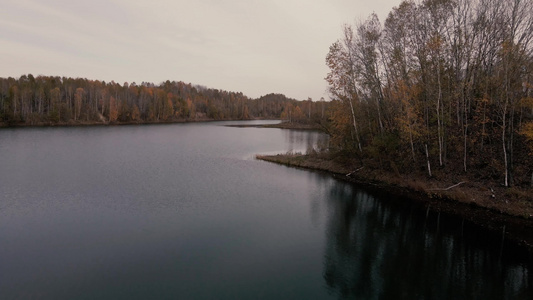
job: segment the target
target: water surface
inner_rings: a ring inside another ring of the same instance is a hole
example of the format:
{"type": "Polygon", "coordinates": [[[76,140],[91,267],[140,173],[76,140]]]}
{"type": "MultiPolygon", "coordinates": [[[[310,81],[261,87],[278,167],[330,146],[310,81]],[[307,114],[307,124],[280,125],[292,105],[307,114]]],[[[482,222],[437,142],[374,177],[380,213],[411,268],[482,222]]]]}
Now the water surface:
{"type": "Polygon", "coordinates": [[[224,127],[238,122],[74,128],[25,128],[0,130],[0,299],[237,299],[317,299],[340,298],[374,299],[389,298],[424,299],[476,298],[491,299],[531,299],[533,289],[528,258],[519,257],[509,245],[501,249],[499,240],[461,221],[425,213],[422,209],[390,195],[375,195],[322,174],[284,167],[253,159],[259,153],[303,152],[326,139],[318,133],[277,129],[224,127]]]}

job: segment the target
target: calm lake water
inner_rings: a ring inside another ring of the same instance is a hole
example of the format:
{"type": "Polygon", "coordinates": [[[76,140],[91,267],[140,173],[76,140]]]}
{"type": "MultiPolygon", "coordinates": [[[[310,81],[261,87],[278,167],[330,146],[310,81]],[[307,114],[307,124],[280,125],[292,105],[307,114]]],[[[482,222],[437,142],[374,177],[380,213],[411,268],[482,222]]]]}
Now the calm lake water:
{"type": "Polygon", "coordinates": [[[0,130],[0,299],[339,299],[533,299],[532,263],[498,238],[459,220],[434,214],[391,195],[377,195],[319,173],[285,167],[253,159],[255,153],[302,152],[325,139],[318,133],[274,129],[224,127],[238,122],[75,128],[25,128],[0,130]]]}

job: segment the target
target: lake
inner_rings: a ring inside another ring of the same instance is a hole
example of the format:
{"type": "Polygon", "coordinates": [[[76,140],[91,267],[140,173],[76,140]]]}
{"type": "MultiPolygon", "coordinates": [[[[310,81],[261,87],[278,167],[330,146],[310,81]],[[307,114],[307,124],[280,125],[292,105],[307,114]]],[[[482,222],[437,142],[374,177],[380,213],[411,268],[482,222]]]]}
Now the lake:
{"type": "Polygon", "coordinates": [[[392,195],[371,193],[354,185],[336,180],[325,174],[290,168],[254,159],[254,155],[304,151],[328,143],[321,133],[267,128],[240,128],[223,126],[231,124],[259,124],[267,121],[246,121],[133,126],[0,129],[0,299],[335,299],[342,298],[377,299],[533,299],[532,265],[530,260],[498,237],[459,219],[426,212],[423,207],[392,195]]]}

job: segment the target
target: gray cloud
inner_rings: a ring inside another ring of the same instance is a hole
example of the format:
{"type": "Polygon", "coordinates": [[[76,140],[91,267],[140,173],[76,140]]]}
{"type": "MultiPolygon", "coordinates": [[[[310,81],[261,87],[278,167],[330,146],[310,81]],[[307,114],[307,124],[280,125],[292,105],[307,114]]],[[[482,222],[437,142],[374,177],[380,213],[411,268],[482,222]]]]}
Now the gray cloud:
{"type": "Polygon", "coordinates": [[[180,80],[210,87],[242,92],[253,98],[272,92],[279,92],[298,99],[327,97],[324,77],[328,71],[324,61],[330,44],[340,37],[342,24],[366,17],[375,10],[383,20],[393,6],[398,5],[400,0],[377,0],[372,2],[360,0],[278,0],[264,1],[248,0],[218,1],[212,0],[194,1],[156,0],[152,1],[130,0],[100,0],[88,1],[66,0],[0,0],[3,8],[0,12],[0,77],[19,76],[25,73],[79,77],[120,82],[160,82],[166,80],[180,80]]]}

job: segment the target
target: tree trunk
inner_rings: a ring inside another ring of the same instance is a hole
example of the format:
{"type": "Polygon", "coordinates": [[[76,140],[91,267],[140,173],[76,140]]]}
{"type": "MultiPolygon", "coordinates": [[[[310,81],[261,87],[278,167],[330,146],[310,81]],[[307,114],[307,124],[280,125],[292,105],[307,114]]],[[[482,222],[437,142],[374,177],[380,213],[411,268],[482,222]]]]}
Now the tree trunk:
{"type": "Polygon", "coordinates": [[[508,187],[508,160],[507,151],[506,140],[505,135],[506,137],[506,114],[504,110],[503,118],[502,137],[502,142],[504,158],[504,186],[508,187]]]}
{"type": "Polygon", "coordinates": [[[429,177],[432,177],[431,168],[429,157],[428,148],[427,144],[425,144],[425,148],[427,164],[428,171],[429,177]]]}
{"type": "Polygon", "coordinates": [[[417,162],[416,161],[414,146],[413,138],[412,134],[412,130],[410,122],[409,123],[409,134],[411,149],[412,154],[413,162],[417,162]]]}
{"type": "Polygon", "coordinates": [[[351,99],[349,99],[349,103],[350,105],[353,122],[353,126],[355,131],[356,139],[357,139],[358,147],[359,151],[362,152],[362,149],[360,139],[358,132],[357,126],[354,109],[353,104],[351,99]]]}
{"type": "Polygon", "coordinates": [[[442,90],[440,74],[440,62],[438,62],[437,76],[438,84],[438,90],[437,105],[436,109],[437,115],[437,131],[438,135],[439,153],[439,163],[442,168],[443,165],[443,161],[442,157],[443,149],[443,137],[442,126],[443,128],[441,115],[442,97],[442,90]]]}

